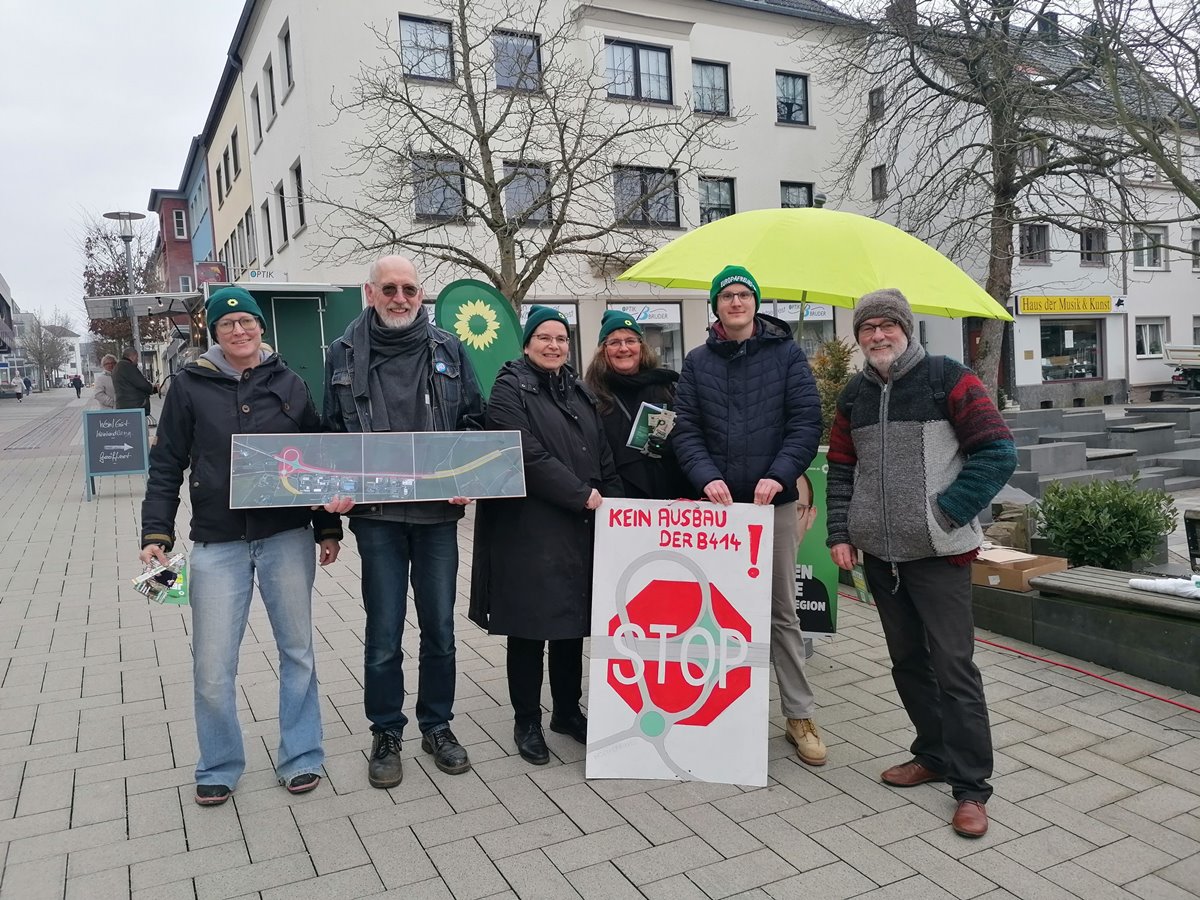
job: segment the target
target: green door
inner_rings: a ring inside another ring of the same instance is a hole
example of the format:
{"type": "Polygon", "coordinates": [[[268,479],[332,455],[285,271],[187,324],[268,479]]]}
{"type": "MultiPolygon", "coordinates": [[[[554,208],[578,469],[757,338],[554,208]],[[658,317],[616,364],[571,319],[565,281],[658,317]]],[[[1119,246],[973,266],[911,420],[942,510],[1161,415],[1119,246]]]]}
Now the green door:
{"type": "Polygon", "coordinates": [[[268,302],[264,307],[268,321],[267,333],[264,338],[279,354],[282,360],[306,382],[312,395],[318,411],[322,408],[325,342],[322,334],[321,297],[317,295],[276,294],[268,296],[268,302]]]}

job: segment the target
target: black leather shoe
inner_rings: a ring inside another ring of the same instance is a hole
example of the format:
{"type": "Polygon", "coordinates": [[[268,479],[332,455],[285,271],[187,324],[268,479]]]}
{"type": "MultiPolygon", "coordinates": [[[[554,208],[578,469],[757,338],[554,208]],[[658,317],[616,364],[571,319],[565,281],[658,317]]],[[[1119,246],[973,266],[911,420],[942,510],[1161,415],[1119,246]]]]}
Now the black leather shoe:
{"type": "Polygon", "coordinates": [[[397,732],[374,732],[372,749],[368,771],[368,779],[371,786],[377,788],[393,788],[402,782],[401,738],[397,732]]]}
{"type": "Polygon", "coordinates": [[[453,775],[465,773],[471,766],[466,750],[458,742],[448,725],[441,725],[422,735],[422,750],[433,755],[435,764],[443,772],[453,775]]]}
{"type": "Polygon", "coordinates": [[[586,745],[587,741],[587,718],[577,709],[572,713],[564,714],[552,713],[550,721],[550,728],[553,732],[570,736],[576,741],[586,745]]]}
{"type": "Polygon", "coordinates": [[[206,806],[216,806],[226,803],[233,791],[226,785],[204,785],[198,784],[196,788],[195,801],[197,805],[206,806]]]}
{"type": "Polygon", "coordinates": [[[522,758],[535,765],[543,765],[549,762],[549,752],[546,744],[542,727],[539,722],[525,724],[516,724],[514,728],[514,739],[518,751],[522,758]]]}

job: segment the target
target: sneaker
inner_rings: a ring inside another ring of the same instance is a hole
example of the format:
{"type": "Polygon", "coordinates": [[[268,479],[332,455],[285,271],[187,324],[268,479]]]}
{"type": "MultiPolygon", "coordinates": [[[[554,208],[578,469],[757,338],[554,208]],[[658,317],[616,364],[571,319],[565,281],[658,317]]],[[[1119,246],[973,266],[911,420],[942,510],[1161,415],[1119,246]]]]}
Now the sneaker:
{"type": "Polygon", "coordinates": [[[514,740],[518,751],[522,758],[535,765],[546,765],[549,760],[549,753],[540,721],[527,724],[516,724],[514,728],[514,740]]]}
{"type": "Polygon", "coordinates": [[[797,755],[801,761],[811,766],[820,766],[826,763],[827,751],[814,723],[811,719],[792,719],[787,719],[785,732],[787,740],[796,747],[797,755]]]}
{"type": "Polygon", "coordinates": [[[371,786],[377,788],[390,788],[398,786],[403,779],[401,753],[401,739],[398,733],[390,731],[374,732],[372,749],[368,769],[368,779],[371,786]]]}
{"type": "Polygon", "coordinates": [[[206,806],[218,806],[224,804],[232,794],[232,789],[224,785],[198,785],[196,786],[195,801],[197,805],[206,806]]]}
{"type": "Polygon", "coordinates": [[[456,739],[448,724],[433,728],[422,735],[421,747],[423,751],[433,755],[435,764],[443,772],[453,775],[465,773],[471,766],[467,752],[456,739]]]}
{"type": "Polygon", "coordinates": [[[285,782],[286,789],[292,794],[301,794],[309,792],[315,789],[319,784],[321,779],[320,776],[314,773],[306,773],[292,777],[285,782]]]}

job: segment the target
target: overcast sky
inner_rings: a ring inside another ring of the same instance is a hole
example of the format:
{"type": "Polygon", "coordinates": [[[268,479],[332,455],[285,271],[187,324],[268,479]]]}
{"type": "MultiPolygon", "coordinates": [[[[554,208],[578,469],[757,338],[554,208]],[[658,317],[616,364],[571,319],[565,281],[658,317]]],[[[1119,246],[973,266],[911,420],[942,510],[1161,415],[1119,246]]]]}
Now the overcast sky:
{"type": "Polygon", "coordinates": [[[82,328],[82,256],[78,246],[81,223],[88,215],[113,210],[144,211],[152,187],[177,188],[191,138],[202,130],[244,0],[109,0],[58,0],[37,4],[22,0],[0,0],[0,217],[0,270],[21,310],[48,313],[60,309],[82,328]]]}

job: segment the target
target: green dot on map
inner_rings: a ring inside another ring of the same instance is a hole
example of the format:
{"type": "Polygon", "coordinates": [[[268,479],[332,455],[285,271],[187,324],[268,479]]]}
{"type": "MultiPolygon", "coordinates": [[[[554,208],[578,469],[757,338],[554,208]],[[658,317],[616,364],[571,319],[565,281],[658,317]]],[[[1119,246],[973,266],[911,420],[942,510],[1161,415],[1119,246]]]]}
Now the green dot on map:
{"type": "Polygon", "coordinates": [[[640,727],[647,736],[652,737],[656,737],[660,735],[664,732],[666,724],[664,717],[659,712],[648,712],[641,718],[640,727]]]}

